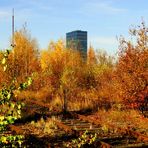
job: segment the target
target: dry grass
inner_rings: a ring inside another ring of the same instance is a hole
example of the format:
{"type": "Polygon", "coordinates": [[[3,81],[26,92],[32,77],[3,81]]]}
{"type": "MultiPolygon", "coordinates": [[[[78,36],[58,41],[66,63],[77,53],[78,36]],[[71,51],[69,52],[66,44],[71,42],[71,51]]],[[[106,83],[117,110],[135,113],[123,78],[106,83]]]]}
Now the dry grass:
{"type": "Polygon", "coordinates": [[[148,135],[148,119],[143,117],[143,115],[141,115],[138,111],[134,110],[127,110],[121,111],[117,110],[101,111],[103,110],[99,111],[94,115],[91,116],[91,118],[101,121],[102,125],[102,126],[106,127],[111,128],[110,125],[113,125],[118,128],[118,127],[121,128],[130,128],[139,132],[144,133],[142,134],[148,135]]]}
{"type": "Polygon", "coordinates": [[[50,103],[50,110],[54,110],[55,109],[59,111],[62,111],[63,105],[63,100],[64,99],[60,98],[58,95],[54,97],[50,103]]]}
{"type": "Polygon", "coordinates": [[[43,102],[47,102],[49,103],[52,99],[52,90],[48,87],[44,87],[42,88],[38,91],[33,91],[29,90],[21,91],[16,90],[14,91],[15,97],[19,99],[20,100],[26,100],[28,101],[32,99],[33,100],[41,101],[43,102]]]}
{"type": "Polygon", "coordinates": [[[72,111],[76,111],[83,110],[92,109],[93,107],[93,101],[91,100],[85,100],[81,101],[77,100],[78,101],[70,101],[68,104],[68,110],[72,111]]]}
{"type": "Polygon", "coordinates": [[[45,121],[42,117],[39,121],[35,122],[36,121],[31,121],[31,122],[22,126],[23,131],[24,129],[24,134],[30,134],[30,133],[35,135],[39,137],[43,137],[47,135],[50,136],[54,136],[54,132],[57,128],[57,127],[53,119],[49,119],[45,121]]]}

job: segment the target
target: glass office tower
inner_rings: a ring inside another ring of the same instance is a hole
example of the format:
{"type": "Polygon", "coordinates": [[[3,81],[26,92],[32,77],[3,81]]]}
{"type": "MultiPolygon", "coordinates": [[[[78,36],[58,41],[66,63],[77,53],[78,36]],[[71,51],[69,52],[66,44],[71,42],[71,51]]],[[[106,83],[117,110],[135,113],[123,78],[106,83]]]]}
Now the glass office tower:
{"type": "Polygon", "coordinates": [[[87,31],[75,30],[77,31],[71,31],[73,32],[66,33],[66,47],[68,48],[75,49],[81,52],[84,57],[87,57],[87,31]]]}

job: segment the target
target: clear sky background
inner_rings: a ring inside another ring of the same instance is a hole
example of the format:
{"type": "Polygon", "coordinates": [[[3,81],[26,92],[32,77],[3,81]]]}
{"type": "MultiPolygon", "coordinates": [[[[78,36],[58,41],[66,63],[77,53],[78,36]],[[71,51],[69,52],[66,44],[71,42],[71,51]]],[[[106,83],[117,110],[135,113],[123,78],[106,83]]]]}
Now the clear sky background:
{"type": "Polygon", "coordinates": [[[112,54],[117,52],[118,46],[118,42],[116,37],[122,35],[128,38],[128,31],[131,25],[140,25],[143,18],[147,25],[148,22],[148,0],[0,0],[0,49],[8,48],[10,47],[11,27],[11,22],[12,8],[16,9],[15,10],[15,29],[17,30],[21,29],[23,25],[27,22],[27,27],[33,37],[37,39],[40,49],[46,48],[51,40],[57,41],[59,39],[65,39],[65,34],[70,31],[77,30],[83,30],[88,31],[88,47],[90,44],[96,49],[104,49],[112,54]]]}

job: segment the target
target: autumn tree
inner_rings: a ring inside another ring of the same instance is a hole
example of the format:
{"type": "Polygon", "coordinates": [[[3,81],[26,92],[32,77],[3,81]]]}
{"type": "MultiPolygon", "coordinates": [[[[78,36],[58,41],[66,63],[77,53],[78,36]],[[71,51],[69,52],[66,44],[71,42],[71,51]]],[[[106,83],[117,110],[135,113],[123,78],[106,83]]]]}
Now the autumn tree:
{"type": "Polygon", "coordinates": [[[76,51],[70,49],[66,49],[66,48],[63,41],[61,40],[60,40],[56,42],[50,42],[49,47],[48,45],[48,50],[44,51],[42,51],[41,56],[41,65],[43,73],[44,77],[45,76],[48,80],[47,84],[45,81],[44,85],[48,85],[53,88],[55,89],[54,94],[59,96],[64,103],[64,109],[66,109],[66,104],[67,99],[70,99],[74,93],[74,91],[71,91],[75,89],[78,81],[79,75],[81,73],[80,68],[82,64],[80,54],[76,51]]]}
{"type": "Polygon", "coordinates": [[[117,67],[117,73],[118,79],[122,89],[118,92],[126,105],[138,108],[136,107],[141,107],[145,105],[148,95],[148,33],[148,28],[146,27],[144,22],[142,22],[141,26],[138,27],[130,30],[130,32],[133,38],[132,41],[128,41],[123,38],[120,39],[120,46],[119,59],[117,67]]]}
{"type": "Polygon", "coordinates": [[[39,61],[39,54],[37,44],[35,39],[32,39],[26,28],[24,28],[20,30],[15,32],[14,37],[14,41],[15,45],[12,50],[8,58],[8,63],[9,67],[8,68],[8,75],[17,79],[17,81],[21,81],[22,82],[26,77],[31,75],[35,72],[39,70],[40,66],[39,61]]]}
{"type": "Polygon", "coordinates": [[[94,49],[90,44],[90,47],[88,48],[87,59],[87,63],[92,65],[93,64],[97,63],[96,62],[96,57],[94,49]]]}
{"type": "Polygon", "coordinates": [[[0,51],[0,64],[1,62],[0,67],[0,89],[2,86],[3,85],[7,82],[7,76],[5,72],[4,73],[4,68],[2,64],[3,63],[4,65],[5,61],[3,60],[3,56],[4,52],[2,51],[0,51]]]}
{"type": "Polygon", "coordinates": [[[96,87],[96,89],[98,93],[98,103],[99,107],[103,107],[107,108],[112,105],[110,104],[113,102],[112,97],[113,93],[116,93],[113,90],[113,74],[115,65],[114,58],[113,56],[108,55],[106,51],[102,50],[98,50],[96,53],[96,57],[97,65],[95,67],[95,80],[97,84],[96,87]]]}

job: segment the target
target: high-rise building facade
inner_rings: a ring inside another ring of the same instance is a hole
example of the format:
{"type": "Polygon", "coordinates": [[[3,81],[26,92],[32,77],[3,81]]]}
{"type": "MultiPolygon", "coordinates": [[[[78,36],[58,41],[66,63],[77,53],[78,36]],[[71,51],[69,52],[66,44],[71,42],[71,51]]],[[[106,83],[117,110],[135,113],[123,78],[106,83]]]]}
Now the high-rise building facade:
{"type": "Polygon", "coordinates": [[[71,31],[73,32],[66,33],[66,47],[69,48],[75,49],[81,52],[84,57],[87,57],[87,31],[75,30],[77,31],[71,31]]]}

